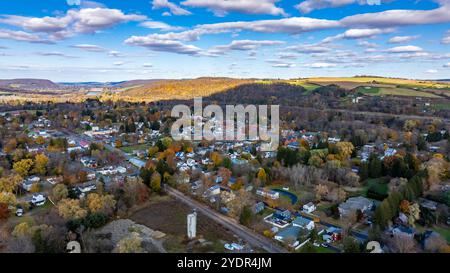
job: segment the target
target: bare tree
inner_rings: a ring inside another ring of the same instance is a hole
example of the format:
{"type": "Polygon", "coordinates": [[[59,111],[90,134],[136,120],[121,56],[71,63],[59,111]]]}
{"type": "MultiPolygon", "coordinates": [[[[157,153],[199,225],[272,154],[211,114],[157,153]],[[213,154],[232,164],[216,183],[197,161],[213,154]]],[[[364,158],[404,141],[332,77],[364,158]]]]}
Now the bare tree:
{"type": "Polygon", "coordinates": [[[411,237],[407,235],[400,234],[396,234],[391,238],[387,242],[392,252],[399,253],[413,253],[417,252],[418,249],[416,241],[411,237]]]}

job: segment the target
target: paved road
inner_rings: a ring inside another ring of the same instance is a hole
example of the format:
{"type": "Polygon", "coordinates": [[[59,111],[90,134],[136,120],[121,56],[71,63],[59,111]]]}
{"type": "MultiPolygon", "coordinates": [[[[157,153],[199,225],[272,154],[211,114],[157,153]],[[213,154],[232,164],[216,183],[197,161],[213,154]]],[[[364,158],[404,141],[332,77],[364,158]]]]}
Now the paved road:
{"type": "Polygon", "coordinates": [[[167,186],[165,189],[168,194],[191,207],[196,209],[199,212],[208,217],[227,228],[240,237],[246,241],[251,245],[255,247],[261,248],[271,253],[288,253],[287,250],[277,245],[269,239],[258,234],[243,226],[238,223],[233,219],[225,216],[215,211],[207,206],[188,197],[182,193],[174,189],[167,186]]]}
{"type": "MultiPolygon", "coordinates": [[[[233,219],[225,216],[215,211],[207,206],[188,197],[182,193],[167,186],[165,188],[167,193],[173,197],[179,200],[200,212],[206,216],[227,228],[254,247],[261,248],[271,253],[288,253],[287,250],[277,245],[273,241],[254,232],[238,223],[233,219]]],[[[123,155],[128,160],[133,157],[120,150],[115,148],[103,142],[105,148],[111,151],[117,151],[123,155]]],[[[83,135],[79,135],[72,133],[66,132],[72,137],[78,140],[82,139],[90,142],[93,140],[88,137],[83,135]]]]}

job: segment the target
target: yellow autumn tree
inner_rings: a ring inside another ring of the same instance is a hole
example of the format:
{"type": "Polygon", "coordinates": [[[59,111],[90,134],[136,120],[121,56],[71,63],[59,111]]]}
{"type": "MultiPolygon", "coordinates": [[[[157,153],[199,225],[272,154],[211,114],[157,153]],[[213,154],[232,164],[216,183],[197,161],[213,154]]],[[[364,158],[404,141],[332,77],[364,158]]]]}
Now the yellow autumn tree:
{"type": "Polygon", "coordinates": [[[111,213],[114,208],[116,204],[116,202],[113,196],[111,195],[100,195],[96,193],[90,193],[87,197],[87,205],[89,209],[90,212],[95,213],[100,212],[107,213],[111,213]]]}
{"type": "Polygon", "coordinates": [[[9,176],[0,178],[0,191],[3,192],[16,192],[18,187],[23,183],[23,178],[19,175],[11,175],[9,176]]]}
{"type": "Polygon", "coordinates": [[[267,175],[264,169],[262,168],[260,168],[257,174],[257,177],[260,181],[265,183],[266,181],[267,183],[267,175]]]}
{"type": "Polygon", "coordinates": [[[58,214],[62,217],[67,220],[84,218],[87,214],[87,210],[81,207],[80,202],[79,200],[73,199],[62,199],[58,204],[57,206],[58,214]]]}
{"type": "Polygon", "coordinates": [[[17,200],[15,195],[13,193],[9,192],[0,192],[0,203],[4,203],[13,206],[17,204],[17,200]]]}
{"type": "Polygon", "coordinates": [[[30,170],[33,165],[33,160],[31,159],[23,159],[19,161],[14,163],[13,166],[14,171],[20,175],[20,176],[24,177],[28,176],[28,174],[30,170]]]}
{"type": "Polygon", "coordinates": [[[338,150],[339,156],[343,159],[348,159],[351,155],[353,153],[354,147],[352,143],[350,142],[339,142],[335,144],[338,150]]]}
{"type": "Polygon", "coordinates": [[[34,173],[42,175],[45,175],[47,171],[47,166],[49,161],[48,157],[44,154],[37,154],[35,158],[34,167],[33,172],[34,170],[34,173]]]}

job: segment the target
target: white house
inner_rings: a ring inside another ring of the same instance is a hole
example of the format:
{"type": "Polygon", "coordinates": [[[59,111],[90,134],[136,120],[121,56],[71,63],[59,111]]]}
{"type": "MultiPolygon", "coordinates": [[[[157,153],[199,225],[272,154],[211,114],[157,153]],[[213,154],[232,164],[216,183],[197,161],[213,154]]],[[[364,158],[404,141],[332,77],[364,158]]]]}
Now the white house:
{"type": "Polygon", "coordinates": [[[307,213],[311,213],[315,211],[316,209],[316,207],[314,203],[310,202],[304,205],[303,206],[303,211],[307,213]]]}
{"type": "Polygon", "coordinates": [[[304,217],[298,216],[300,217],[295,218],[295,219],[292,223],[293,226],[297,226],[302,228],[305,229],[310,230],[314,229],[315,225],[313,220],[308,219],[304,217]]]}
{"type": "Polygon", "coordinates": [[[44,205],[45,201],[46,201],[46,197],[44,195],[40,194],[35,194],[32,196],[31,203],[36,206],[40,206],[44,205]]]}

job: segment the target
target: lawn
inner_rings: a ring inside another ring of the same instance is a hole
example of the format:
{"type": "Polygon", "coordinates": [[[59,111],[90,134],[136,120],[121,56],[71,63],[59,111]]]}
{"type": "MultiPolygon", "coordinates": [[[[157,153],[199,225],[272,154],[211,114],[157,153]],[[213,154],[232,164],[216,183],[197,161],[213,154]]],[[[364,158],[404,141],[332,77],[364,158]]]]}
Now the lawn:
{"type": "Polygon", "coordinates": [[[438,98],[440,97],[430,92],[421,91],[405,88],[381,88],[379,94],[381,95],[385,95],[404,96],[425,97],[432,98],[438,98]]]}
{"type": "Polygon", "coordinates": [[[383,183],[383,181],[381,178],[377,178],[375,179],[367,179],[364,183],[365,186],[363,187],[362,194],[364,194],[366,196],[369,189],[380,195],[387,195],[389,190],[388,185],[387,183],[383,183]]]}
{"type": "Polygon", "coordinates": [[[448,241],[446,242],[450,244],[450,229],[448,228],[446,228],[437,226],[433,228],[433,230],[442,235],[442,236],[448,241]]]}
{"type": "Polygon", "coordinates": [[[434,104],[433,107],[434,109],[439,110],[450,110],[450,103],[436,103],[438,104],[434,104]]]}
{"type": "Polygon", "coordinates": [[[373,95],[379,94],[380,90],[380,88],[378,87],[365,86],[361,86],[357,88],[357,92],[364,94],[368,94],[373,95]]]}
{"type": "Polygon", "coordinates": [[[122,147],[121,150],[129,154],[133,153],[134,150],[147,150],[149,149],[151,145],[147,144],[142,144],[138,145],[134,145],[130,146],[122,147]]]}

